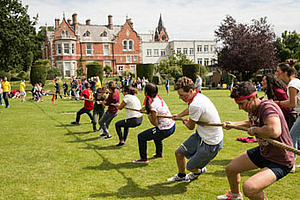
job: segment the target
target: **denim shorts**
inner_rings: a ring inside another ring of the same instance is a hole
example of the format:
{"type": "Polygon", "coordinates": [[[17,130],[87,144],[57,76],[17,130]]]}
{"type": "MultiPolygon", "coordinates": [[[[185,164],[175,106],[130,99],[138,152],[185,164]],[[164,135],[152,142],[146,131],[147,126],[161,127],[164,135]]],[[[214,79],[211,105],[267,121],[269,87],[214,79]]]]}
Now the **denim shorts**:
{"type": "Polygon", "coordinates": [[[250,159],[257,167],[262,168],[266,167],[268,168],[275,174],[276,178],[277,181],[285,176],[289,173],[292,168],[292,167],[290,168],[286,166],[281,165],[268,160],[261,156],[260,152],[260,148],[261,147],[257,146],[247,151],[247,154],[250,159]]]}
{"type": "Polygon", "coordinates": [[[184,156],[189,159],[190,159],[187,164],[187,168],[190,169],[200,169],[206,166],[218,153],[222,148],[223,144],[223,141],[216,145],[210,145],[206,144],[198,134],[197,131],[188,137],[181,145],[177,150],[184,156]]]}

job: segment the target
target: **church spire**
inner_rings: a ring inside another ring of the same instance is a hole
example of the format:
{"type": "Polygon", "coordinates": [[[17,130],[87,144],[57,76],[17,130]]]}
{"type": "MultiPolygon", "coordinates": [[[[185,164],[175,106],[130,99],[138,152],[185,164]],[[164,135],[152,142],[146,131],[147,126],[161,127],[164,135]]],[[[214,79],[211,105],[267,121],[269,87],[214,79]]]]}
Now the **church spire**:
{"type": "Polygon", "coordinates": [[[157,29],[158,29],[159,34],[160,34],[163,28],[164,28],[162,19],[162,15],[160,13],[160,16],[157,29]]]}
{"type": "Polygon", "coordinates": [[[157,42],[167,42],[169,39],[168,35],[166,31],[166,27],[165,29],[162,18],[162,14],[160,14],[158,25],[155,31],[154,41],[155,40],[157,42]]]}

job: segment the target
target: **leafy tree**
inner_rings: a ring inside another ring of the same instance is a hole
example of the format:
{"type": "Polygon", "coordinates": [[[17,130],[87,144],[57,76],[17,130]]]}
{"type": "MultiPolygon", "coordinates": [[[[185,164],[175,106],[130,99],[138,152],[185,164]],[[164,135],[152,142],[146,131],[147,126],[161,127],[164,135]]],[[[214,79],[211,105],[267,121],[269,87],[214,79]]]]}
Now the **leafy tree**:
{"type": "Polygon", "coordinates": [[[188,64],[193,64],[193,61],[187,58],[187,56],[181,53],[178,53],[172,56],[168,56],[168,59],[162,60],[158,66],[157,65],[156,71],[159,72],[162,77],[165,77],[170,75],[175,78],[175,80],[182,76],[182,66],[188,64]]]}
{"type": "Polygon", "coordinates": [[[294,58],[299,60],[300,58],[300,33],[299,35],[296,31],[290,32],[285,31],[285,32],[282,33],[281,38],[279,36],[276,40],[276,55],[279,59],[280,62],[284,62],[286,59],[290,58],[294,58]]]}
{"type": "Polygon", "coordinates": [[[32,22],[30,17],[27,13],[28,9],[28,6],[23,6],[21,1],[17,0],[1,0],[0,3],[0,66],[0,70],[8,71],[14,69],[21,71],[28,58],[28,53],[34,49],[35,42],[34,44],[35,30],[34,26],[37,21],[37,15],[32,22]]]}
{"type": "Polygon", "coordinates": [[[218,66],[223,69],[229,71],[231,70],[238,74],[241,73],[243,80],[248,80],[251,76],[254,73],[261,69],[270,69],[275,68],[277,62],[275,55],[275,46],[274,42],[275,38],[275,34],[270,24],[267,24],[266,17],[258,20],[252,20],[252,24],[246,24],[238,23],[231,16],[227,16],[223,21],[219,27],[215,32],[215,36],[217,37],[217,41],[221,41],[222,43],[221,47],[218,51],[218,66]]]}

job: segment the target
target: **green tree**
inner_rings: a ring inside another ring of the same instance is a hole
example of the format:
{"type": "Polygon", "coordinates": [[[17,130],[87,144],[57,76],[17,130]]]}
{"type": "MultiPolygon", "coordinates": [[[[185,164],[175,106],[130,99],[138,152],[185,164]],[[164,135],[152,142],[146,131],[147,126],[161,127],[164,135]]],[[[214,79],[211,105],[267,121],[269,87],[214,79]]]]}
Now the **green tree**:
{"type": "Polygon", "coordinates": [[[26,61],[28,58],[28,53],[34,49],[35,28],[34,27],[37,21],[37,16],[33,18],[33,22],[27,13],[28,9],[28,6],[23,6],[21,1],[17,0],[1,0],[0,3],[0,70],[9,71],[13,69],[17,71],[21,71],[25,65],[26,61]]]}
{"type": "Polygon", "coordinates": [[[284,62],[286,59],[293,58],[298,59],[299,62],[300,56],[300,33],[299,35],[296,31],[290,32],[286,31],[282,33],[281,37],[279,37],[277,38],[275,43],[276,45],[276,55],[278,58],[280,62],[284,62]]]}
{"type": "Polygon", "coordinates": [[[187,56],[181,53],[177,53],[172,56],[168,56],[168,59],[162,60],[158,66],[156,67],[156,71],[159,72],[162,77],[165,77],[170,75],[175,78],[175,80],[182,76],[182,66],[188,64],[193,64],[193,61],[187,58],[187,56]]]}

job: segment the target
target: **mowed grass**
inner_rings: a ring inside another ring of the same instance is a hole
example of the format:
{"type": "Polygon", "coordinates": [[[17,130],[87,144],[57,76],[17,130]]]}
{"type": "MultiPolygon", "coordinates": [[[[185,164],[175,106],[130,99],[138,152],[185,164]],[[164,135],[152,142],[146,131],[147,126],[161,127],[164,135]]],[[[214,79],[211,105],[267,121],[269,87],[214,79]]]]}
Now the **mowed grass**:
{"type": "MultiPolygon", "coordinates": [[[[229,189],[224,167],[234,158],[244,151],[258,144],[244,144],[235,140],[239,137],[249,137],[245,132],[234,130],[224,131],[224,147],[218,155],[207,167],[208,171],[197,180],[190,183],[169,183],[165,180],[177,173],[177,169],[174,151],[193,131],[188,130],[181,122],[176,122],[176,132],[164,141],[164,159],[150,159],[149,164],[133,164],[132,160],[139,158],[137,136],[141,131],[152,127],[145,114],[142,125],[130,130],[126,146],[119,148],[115,146],[118,140],[114,125],[117,121],[125,118],[125,110],[119,111],[118,115],[112,122],[109,130],[113,137],[107,141],[98,137],[99,133],[92,132],[92,126],[87,115],[82,115],[81,125],[77,126],[71,125],[70,122],[75,120],[75,114],[83,105],[83,101],[57,100],[52,105],[50,96],[44,98],[44,102],[32,102],[28,93],[27,102],[21,104],[20,99],[10,99],[11,108],[7,109],[0,107],[0,199],[204,199],[214,199],[229,189]]],[[[229,98],[229,90],[205,90],[202,92],[211,99],[217,108],[222,121],[247,120],[247,114],[239,110],[233,100],[229,98]]],[[[300,173],[296,172],[287,176],[264,190],[270,199],[300,199],[298,192],[300,173]]],[[[163,86],[159,86],[159,95],[165,100],[173,114],[177,113],[186,108],[186,104],[179,99],[176,91],[171,90],[170,96],[167,96],[163,86]]],[[[250,176],[258,171],[257,170],[241,173],[243,183],[250,176]]],[[[148,144],[148,158],[155,152],[154,144],[152,140],[148,144]]],[[[144,95],[140,92],[138,96],[142,102],[144,95]]],[[[51,83],[48,88],[52,88],[51,83]]]]}

